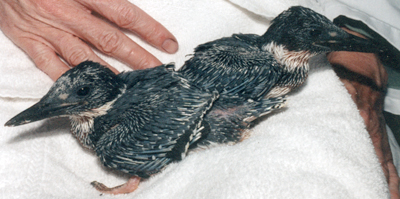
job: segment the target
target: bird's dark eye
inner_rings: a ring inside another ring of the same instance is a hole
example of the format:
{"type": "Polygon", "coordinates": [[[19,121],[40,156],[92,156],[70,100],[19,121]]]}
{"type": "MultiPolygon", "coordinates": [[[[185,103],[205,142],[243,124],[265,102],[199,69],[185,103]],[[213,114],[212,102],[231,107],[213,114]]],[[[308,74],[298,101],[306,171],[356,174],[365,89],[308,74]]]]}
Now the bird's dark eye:
{"type": "Polygon", "coordinates": [[[310,31],[310,35],[315,38],[316,37],[318,37],[321,33],[321,31],[317,29],[313,29],[311,30],[310,31]]]}
{"type": "Polygon", "coordinates": [[[86,86],[84,87],[82,87],[78,89],[76,93],[77,93],[78,96],[85,96],[89,94],[90,90],[90,88],[86,86]]]}

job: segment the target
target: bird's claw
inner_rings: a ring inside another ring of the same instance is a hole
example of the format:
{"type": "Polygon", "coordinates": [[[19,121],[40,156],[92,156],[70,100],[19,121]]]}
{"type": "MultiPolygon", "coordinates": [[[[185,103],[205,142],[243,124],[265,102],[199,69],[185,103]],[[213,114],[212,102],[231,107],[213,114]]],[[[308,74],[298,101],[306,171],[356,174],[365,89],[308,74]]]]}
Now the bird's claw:
{"type": "MultiPolygon", "coordinates": [[[[105,192],[112,191],[110,190],[114,188],[111,188],[110,188],[105,185],[102,183],[96,181],[92,181],[94,182],[91,182],[91,185],[97,190],[104,193],[105,192]]],[[[120,186],[122,186],[121,184],[120,186]]],[[[115,188],[117,187],[113,187],[115,188]]]]}

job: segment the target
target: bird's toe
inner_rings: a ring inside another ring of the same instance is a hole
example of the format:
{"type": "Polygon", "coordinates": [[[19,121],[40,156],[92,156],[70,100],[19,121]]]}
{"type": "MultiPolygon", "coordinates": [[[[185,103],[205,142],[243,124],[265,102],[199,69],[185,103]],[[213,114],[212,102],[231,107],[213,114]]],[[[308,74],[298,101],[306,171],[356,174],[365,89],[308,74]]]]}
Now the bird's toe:
{"type": "Polygon", "coordinates": [[[91,184],[94,188],[102,193],[107,194],[117,195],[118,194],[125,194],[130,193],[136,190],[137,189],[141,179],[140,177],[135,176],[133,177],[132,177],[124,184],[114,187],[110,188],[103,184],[96,181],[91,182],[91,184]]]}

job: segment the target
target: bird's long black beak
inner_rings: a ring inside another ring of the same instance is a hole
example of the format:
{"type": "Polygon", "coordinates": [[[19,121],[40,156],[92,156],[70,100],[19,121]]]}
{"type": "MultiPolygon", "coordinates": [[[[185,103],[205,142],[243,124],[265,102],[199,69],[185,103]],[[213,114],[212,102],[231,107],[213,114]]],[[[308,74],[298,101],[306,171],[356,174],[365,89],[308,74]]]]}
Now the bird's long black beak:
{"type": "Polygon", "coordinates": [[[371,53],[375,53],[379,52],[379,45],[369,40],[358,37],[343,31],[344,32],[336,33],[331,33],[334,35],[332,35],[328,38],[319,40],[314,43],[316,45],[323,46],[328,48],[332,51],[353,51],[371,53]]]}
{"type": "Polygon", "coordinates": [[[37,103],[15,116],[7,122],[6,121],[5,126],[16,126],[25,124],[37,121],[48,118],[65,116],[67,115],[67,111],[71,109],[72,107],[76,105],[76,104],[67,103],[55,102],[46,102],[49,100],[43,99],[37,103]]]}

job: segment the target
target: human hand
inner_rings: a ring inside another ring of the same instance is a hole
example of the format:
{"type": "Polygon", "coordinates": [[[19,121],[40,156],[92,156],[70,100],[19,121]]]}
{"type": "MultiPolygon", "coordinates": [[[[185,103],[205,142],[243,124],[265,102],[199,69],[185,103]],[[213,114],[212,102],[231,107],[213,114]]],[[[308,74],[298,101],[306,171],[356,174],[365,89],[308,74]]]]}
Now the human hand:
{"type": "MultiPolygon", "coordinates": [[[[377,56],[371,53],[345,52],[334,52],[328,54],[328,59],[337,74],[352,97],[357,106],[366,126],[366,128],[370,135],[374,148],[382,167],[384,173],[387,179],[392,198],[399,198],[399,178],[394,164],[386,130],[386,125],[383,114],[383,107],[384,99],[387,83],[387,72],[377,56]]],[[[352,34],[363,37],[361,35],[352,31],[344,29],[352,34]]]]}
{"type": "Polygon", "coordinates": [[[91,60],[107,66],[117,73],[118,72],[93,52],[91,45],[107,55],[114,57],[135,69],[139,69],[152,67],[162,64],[159,60],[130,39],[117,27],[111,24],[107,20],[122,28],[133,32],[153,46],[165,52],[174,53],[178,50],[178,45],[174,36],[164,27],[139,8],[125,0],[1,0],[0,5],[0,27],[5,35],[9,37],[14,43],[27,53],[39,69],[55,80],[70,68],[66,64],[74,66],[85,60],[91,60]]]}

